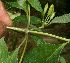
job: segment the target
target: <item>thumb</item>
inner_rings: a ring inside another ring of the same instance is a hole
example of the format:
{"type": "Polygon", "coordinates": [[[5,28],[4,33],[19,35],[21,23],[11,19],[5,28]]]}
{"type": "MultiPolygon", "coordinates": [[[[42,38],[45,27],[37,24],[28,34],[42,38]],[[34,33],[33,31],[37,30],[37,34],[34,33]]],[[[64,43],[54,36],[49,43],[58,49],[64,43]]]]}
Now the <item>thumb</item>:
{"type": "Polygon", "coordinates": [[[12,26],[13,24],[13,23],[8,14],[2,1],[0,0],[0,22],[4,23],[6,26],[12,26]]]}
{"type": "Polygon", "coordinates": [[[0,38],[3,36],[6,30],[5,25],[4,24],[0,22],[0,38]]]}

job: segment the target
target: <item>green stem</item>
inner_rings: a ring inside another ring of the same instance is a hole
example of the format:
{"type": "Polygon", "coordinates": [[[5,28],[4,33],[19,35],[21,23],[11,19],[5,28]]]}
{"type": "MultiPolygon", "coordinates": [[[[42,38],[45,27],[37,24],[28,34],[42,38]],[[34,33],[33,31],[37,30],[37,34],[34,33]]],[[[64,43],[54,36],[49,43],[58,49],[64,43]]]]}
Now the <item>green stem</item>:
{"type": "Polygon", "coordinates": [[[25,51],[26,51],[27,44],[27,40],[28,38],[26,34],[25,39],[26,37],[25,42],[26,40],[25,44],[24,49],[21,56],[19,63],[21,63],[23,59],[25,51]]]}
{"type": "Polygon", "coordinates": [[[8,27],[8,26],[5,28],[12,30],[20,32],[25,32],[26,29],[14,27],[8,27]]]}
{"type": "Polygon", "coordinates": [[[28,3],[28,10],[27,17],[28,21],[27,28],[29,28],[30,24],[30,5],[28,3]]]}
{"type": "MultiPolygon", "coordinates": [[[[70,39],[68,39],[58,36],[47,33],[34,31],[28,30],[28,33],[35,34],[44,35],[45,36],[49,36],[55,38],[66,41],[70,41],[70,39]]],[[[9,29],[15,30],[21,32],[26,32],[25,29],[12,27],[6,27],[9,29]]]]}
{"type": "Polygon", "coordinates": [[[40,32],[34,31],[29,31],[29,33],[42,35],[49,36],[55,38],[66,41],[70,41],[70,39],[68,39],[58,36],[47,33],[40,32]]]}
{"type": "MultiPolygon", "coordinates": [[[[25,32],[26,43],[23,51],[20,59],[19,63],[21,63],[24,56],[25,51],[27,46],[28,36],[28,29],[30,25],[30,5],[28,3],[28,8],[27,19],[28,21],[26,29],[22,31],[26,31],[25,32]]],[[[20,30],[21,32],[21,29],[20,30]]]]}

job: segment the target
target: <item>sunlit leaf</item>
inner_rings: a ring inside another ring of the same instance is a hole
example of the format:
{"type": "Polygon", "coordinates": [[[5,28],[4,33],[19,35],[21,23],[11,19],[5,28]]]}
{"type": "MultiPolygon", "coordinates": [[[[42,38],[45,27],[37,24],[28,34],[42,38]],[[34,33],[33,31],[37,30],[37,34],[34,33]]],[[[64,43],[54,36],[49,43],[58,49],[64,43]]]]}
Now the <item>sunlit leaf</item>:
{"type": "Polygon", "coordinates": [[[70,21],[70,12],[69,14],[65,14],[61,16],[57,17],[54,18],[50,23],[50,24],[57,23],[69,23],[70,21]]]}
{"type": "Polygon", "coordinates": [[[52,4],[49,9],[47,14],[49,15],[47,16],[51,16],[54,12],[54,5],[52,4]]]}
{"type": "Polygon", "coordinates": [[[52,20],[54,18],[55,14],[55,12],[51,14],[53,15],[50,16],[50,20],[52,20]]]}
{"type": "Polygon", "coordinates": [[[20,13],[16,13],[14,14],[10,12],[7,12],[9,15],[11,19],[13,19],[18,16],[20,16],[20,13]]]}
{"type": "Polygon", "coordinates": [[[47,11],[48,9],[48,3],[47,3],[44,8],[44,16],[47,11]]]}

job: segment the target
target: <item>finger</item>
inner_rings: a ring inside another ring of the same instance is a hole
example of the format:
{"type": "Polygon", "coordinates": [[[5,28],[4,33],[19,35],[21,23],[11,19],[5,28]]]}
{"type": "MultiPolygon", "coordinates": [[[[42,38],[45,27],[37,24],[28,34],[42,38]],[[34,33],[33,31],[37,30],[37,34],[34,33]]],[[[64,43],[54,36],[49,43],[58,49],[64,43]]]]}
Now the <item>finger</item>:
{"type": "Polygon", "coordinates": [[[4,37],[4,34],[6,30],[5,25],[4,24],[0,22],[0,39],[3,35],[4,37]]]}
{"type": "Polygon", "coordinates": [[[6,26],[12,26],[13,24],[13,23],[8,14],[6,11],[5,7],[2,1],[0,1],[0,22],[4,23],[6,26]]]}

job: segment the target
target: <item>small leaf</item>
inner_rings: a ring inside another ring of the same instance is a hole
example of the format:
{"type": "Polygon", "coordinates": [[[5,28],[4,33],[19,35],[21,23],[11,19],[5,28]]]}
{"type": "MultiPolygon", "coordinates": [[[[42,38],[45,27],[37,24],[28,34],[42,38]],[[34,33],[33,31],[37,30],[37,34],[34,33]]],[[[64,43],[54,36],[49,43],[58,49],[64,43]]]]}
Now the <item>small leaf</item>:
{"type": "Polygon", "coordinates": [[[23,8],[23,6],[26,0],[17,0],[18,4],[23,8]]]}
{"type": "Polygon", "coordinates": [[[9,4],[13,7],[18,8],[23,10],[24,9],[20,6],[19,5],[17,2],[8,2],[8,4],[9,4]]]}
{"type": "Polygon", "coordinates": [[[16,48],[14,51],[10,52],[9,52],[6,62],[9,63],[18,63],[18,54],[19,48],[16,48]]]}
{"type": "Polygon", "coordinates": [[[51,16],[54,12],[54,5],[52,4],[49,9],[48,12],[48,16],[51,16]]]}
{"type": "Polygon", "coordinates": [[[20,5],[22,9],[23,8],[25,12],[28,12],[28,5],[26,1],[27,0],[17,0],[17,1],[19,5],[19,7],[20,5]]]}
{"type": "Polygon", "coordinates": [[[0,63],[5,62],[6,62],[6,58],[8,57],[8,49],[6,44],[4,40],[4,38],[3,36],[0,40],[0,63]]]}
{"type": "Polygon", "coordinates": [[[12,52],[10,52],[7,59],[7,63],[18,63],[18,48],[17,48],[12,52]]]}
{"type": "Polygon", "coordinates": [[[61,63],[66,63],[65,59],[63,57],[59,57],[61,58],[59,59],[61,63]]]}
{"type": "Polygon", "coordinates": [[[61,16],[57,17],[56,17],[52,20],[50,24],[57,23],[69,23],[70,21],[70,12],[69,14],[65,14],[61,16]]]}
{"type": "Polygon", "coordinates": [[[55,14],[55,12],[51,14],[53,15],[50,16],[50,20],[52,20],[54,18],[55,14]]]}
{"type": "Polygon", "coordinates": [[[44,8],[44,16],[47,11],[48,9],[48,3],[47,3],[44,8]]]}
{"type": "MultiPolygon", "coordinates": [[[[14,19],[13,20],[14,23],[20,22],[27,23],[27,17],[24,15],[20,15],[22,16],[19,16],[14,19]]],[[[31,20],[30,23],[33,24],[37,24],[41,23],[41,19],[34,16],[31,16],[30,19],[31,20]]]]}
{"type": "Polygon", "coordinates": [[[41,19],[37,17],[33,16],[30,17],[31,24],[37,24],[41,23],[41,19]]]}
{"type": "Polygon", "coordinates": [[[16,13],[14,14],[8,11],[7,13],[8,13],[11,19],[13,19],[18,16],[20,16],[20,13],[16,13]]]}
{"type": "Polygon", "coordinates": [[[28,55],[26,55],[26,57],[24,59],[23,63],[57,63],[59,57],[62,50],[66,44],[67,43],[65,43],[61,45],[57,45],[45,43],[43,44],[41,44],[39,45],[34,48],[32,48],[34,49],[30,51],[28,55]]]}
{"type": "Polygon", "coordinates": [[[27,21],[27,17],[25,15],[21,15],[16,17],[13,19],[14,24],[15,23],[21,22],[26,23],[27,21]]]}
{"type": "Polygon", "coordinates": [[[33,7],[38,11],[42,13],[43,11],[43,10],[39,1],[40,0],[28,0],[28,1],[31,5],[33,7]]]}

